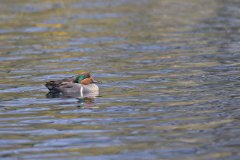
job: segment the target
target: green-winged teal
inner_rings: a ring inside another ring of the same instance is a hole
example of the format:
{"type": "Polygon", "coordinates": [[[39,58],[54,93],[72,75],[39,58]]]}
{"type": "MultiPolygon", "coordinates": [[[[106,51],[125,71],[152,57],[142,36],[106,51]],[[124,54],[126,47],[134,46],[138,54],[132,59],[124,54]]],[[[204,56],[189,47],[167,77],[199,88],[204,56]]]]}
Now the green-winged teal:
{"type": "Polygon", "coordinates": [[[76,95],[76,94],[82,97],[89,96],[98,96],[99,92],[99,87],[95,84],[98,82],[94,80],[89,72],[83,72],[79,74],[78,75],[76,78],[71,78],[53,81],[50,81],[46,82],[45,86],[49,89],[50,93],[68,95],[76,95]]]}

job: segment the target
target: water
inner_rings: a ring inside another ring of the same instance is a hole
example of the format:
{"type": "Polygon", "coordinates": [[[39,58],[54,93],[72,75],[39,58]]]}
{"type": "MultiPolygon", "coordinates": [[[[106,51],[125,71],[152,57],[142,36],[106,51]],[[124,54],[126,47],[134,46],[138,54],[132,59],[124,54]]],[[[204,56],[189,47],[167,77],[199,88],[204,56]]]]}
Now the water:
{"type": "Polygon", "coordinates": [[[223,160],[227,159],[236,160],[240,159],[240,127],[239,123],[240,85],[240,56],[239,52],[240,39],[239,35],[240,17],[239,2],[235,0],[225,1],[214,0],[210,1],[178,0],[127,0],[55,1],[47,0],[39,2],[28,0],[15,0],[9,1],[3,0],[0,6],[0,62],[1,66],[0,103],[0,160],[40,160],[44,159],[53,160],[96,160],[128,159],[133,160],[171,160],[223,160]],[[90,71],[97,80],[101,80],[100,89],[100,96],[96,98],[46,98],[47,90],[43,85],[47,80],[59,79],[73,76],[75,71],[90,71]]]}

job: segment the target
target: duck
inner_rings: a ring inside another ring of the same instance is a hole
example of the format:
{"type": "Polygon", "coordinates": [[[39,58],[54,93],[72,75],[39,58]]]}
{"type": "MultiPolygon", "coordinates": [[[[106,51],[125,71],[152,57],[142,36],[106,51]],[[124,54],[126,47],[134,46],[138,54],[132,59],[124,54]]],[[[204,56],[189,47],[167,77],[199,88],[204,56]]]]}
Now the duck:
{"type": "Polygon", "coordinates": [[[59,80],[51,81],[46,82],[45,86],[48,88],[50,94],[72,95],[79,95],[80,97],[93,96],[98,96],[99,92],[99,88],[97,85],[97,83],[101,83],[99,82],[94,80],[92,76],[89,72],[82,72],[75,77],[76,78],[71,78],[59,80]]]}

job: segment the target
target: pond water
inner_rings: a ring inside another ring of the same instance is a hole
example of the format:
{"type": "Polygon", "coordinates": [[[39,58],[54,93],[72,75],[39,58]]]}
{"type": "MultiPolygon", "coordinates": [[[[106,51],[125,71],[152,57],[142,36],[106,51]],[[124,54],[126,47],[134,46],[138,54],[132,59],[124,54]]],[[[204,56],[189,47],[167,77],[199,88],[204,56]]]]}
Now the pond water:
{"type": "Polygon", "coordinates": [[[44,159],[53,160],[117,160],[207,160],[240,159],[240,118],[240,82],[240,3],[236,0],[223,1],[221,0],[203,1],[187,0],[102,0],[70,0],[66,1],[52,0],[37,1],[29,0],[2,0],[0,7],[0,62],[1,66],[0,103],[0,160],[40,160],[44,159]],[[96,79],[102,81],[100,85],[100,96],[95,98],[46,98],[48,90],[43,86],[46,81],[70,77],[74,75],[76,71],[90,71],[96,79]]]}

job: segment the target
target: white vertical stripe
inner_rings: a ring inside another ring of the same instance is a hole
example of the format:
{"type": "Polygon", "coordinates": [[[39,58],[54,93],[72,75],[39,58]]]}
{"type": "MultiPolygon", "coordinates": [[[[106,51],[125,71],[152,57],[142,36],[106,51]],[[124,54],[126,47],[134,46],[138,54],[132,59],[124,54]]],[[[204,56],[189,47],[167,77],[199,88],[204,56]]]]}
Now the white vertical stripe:
{"type": "Polygon", "coordinates": [[[81,97],[83,97],[83,87],[81,85],[80,92],[81,97]]]}

